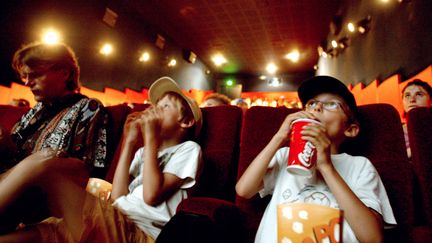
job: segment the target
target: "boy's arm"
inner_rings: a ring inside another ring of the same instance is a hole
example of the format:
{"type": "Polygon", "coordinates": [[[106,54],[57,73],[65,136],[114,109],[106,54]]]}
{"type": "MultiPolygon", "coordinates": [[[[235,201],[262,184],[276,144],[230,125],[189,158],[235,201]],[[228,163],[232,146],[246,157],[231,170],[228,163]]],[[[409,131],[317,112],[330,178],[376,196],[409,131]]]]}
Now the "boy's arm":
{"type": "Polygon", "coordinates": [[[333,166],[329,166],[326,168],[322,168],[320,171],[323,177],[339,204],[340,208],[344,210],[344,216],[354,232],[357,238],[361,242],[382,242],[383,238],[383,223],[382,216],[374,210],[367,207],[352,191],[333,166]]]}
{"type": "Polygon", "coordinates": [[[276,152],[283,143],[284,139],[276,134],[261,152],[257,156],[248,167],[238,181],[235,188],[238,195],[244,198],[248,199],[254,196],[263,186],[263,179],[267,171],[268,166],[271,160],[276,152]]]}
{"type": "Polygon", "coordinates": [[[113,184],[111,196],[114,200],[121,196],[128,194],[129,176],[129,169],[131,162],[133,158],[135,145],[139,135],[141,134],[140,124],[137,120],[140,115],[139,111],[128,115],[128,116],[124,126],[123,139],[119,161],[116,168],[113,180],[113,184]]]}
{"type": "Polygon", "coordinates": [[[236,185],[236,191],[239,196],[246,198],[250,198],[256,194],[263,186],[263,179],[267,171],[268,166],[270,162],[274,155],[280,147],[288,141],[291,127],[291,123],[296,119],[303,118],[311,118],[310,114],[303,111],[299,111],[301,112],[294,113],[287,116],[278,131],[262,151],[258,155],[252,162],[248,167],[239,180],[236,185]]]}
{"type": "Polygon", "coordinates": [[[144,139],[145,145],[143,174],[143,198],[145,203],[149,205],[157,205],[169,198],[182,184],[184,180],[172,174],[162,172],[159,166],[159,162],[157,158],[159,148],[161,143],[160,132],[160,125],[161,118],[157,108],[150,108],[145,111],[145,115],[143,116],[142,125],[145,131],[144,139]]]}
{"type": "Polygon", "coordinates": [[[317,149],[317,168],[331,191],[335,197],[341,209],[344,210],[344,217],[349,224],[360,242],[382,242],[383,238],[383,224],[381,215],[366,206],[353,192],[333,166],[331,161],[330,152],[332,144],[328,137],[326,129],[322,126],[314,124],[306,126],[302,132],[303,138],[313,143],[317,149]]]}

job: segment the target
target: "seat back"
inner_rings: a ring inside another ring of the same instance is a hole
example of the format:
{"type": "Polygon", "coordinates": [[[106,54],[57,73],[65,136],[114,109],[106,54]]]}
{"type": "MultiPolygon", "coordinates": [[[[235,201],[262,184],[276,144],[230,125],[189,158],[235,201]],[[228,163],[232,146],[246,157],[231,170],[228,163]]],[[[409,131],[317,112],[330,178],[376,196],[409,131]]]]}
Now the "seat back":
{"type": "Polygon", "coordinates": [[[106,109],[110,117],[110,122],[107,136],[108,138],[108,152],[109,154],[108,161],[110,161],[110,164],[105,176],[104,177],[106,181],[112,182],[116,166],[117,166],[118,158],[119,154],[117,150],[121,145],[122,131],[123,133],[123,126],[126,120],[126,118],[130,111],[130,107],[124,104],[108,106],[107,105],[106,109]]]}
{"type": "Polygon", "coordinates": [[[202,173],[199,179],[199,182],[190,195],[195,196],[216,198],[234,202],[235,195],[235,186],[237,171],[239,147],[239,142],[242,119],[242,111],[238,106],[223,105],[225,106],[206,107],[201,109],[203,116],[203,125],[197,141],[200,145],[202,150],[204,164],[202,173]]]}
{"type": "Polygon", "coordinates": [[[352,155],[358,155],[367,157],[373,164],[377,170],[382,180],[387,192],[398,225],[396,229],[390,231],[386,231],[386,241],[391,242],[411,242],[411,228],[414,222],[413,182],[413,169],[407,156],[402,126],[399,114],[395,108],[388,104],[372,104],[359,106],[360,120],[360,133],[356,138],[345,141],[341,148],[342,151],[352,155]]]}
{"type": "MultiPolygon", "coordinates": [[[[122,139],[123,131],[123,127],[127,117],[130,113],[142,111],[150,107],[150,104],[135,104],[132,109],[126,105],[122,104],[122,105],[113,106],[109,107],[111,110],[112,116],[117,116],[112,118],[116,121],[113,123],[119,123],[116,125],[114,125],[113,130],[115,131],[114,135],[117,139],[115,145],[113,149],[113,156],[111,160],[111,164],[106,176],[105,175],[105,180],[111,183],[113,179],[115,171],[117,166],[121,151],[122,139]]],[[[136,145],[137,149],[143,145],[141,139],[136,145]]]]}
{"type": "MultiPolygon", "coordinates": [[[[278,130],[287,115],[300,110],[296,109],[290,109],[283,107],[274,108],[272,107],[254,106],[246,111],[242,128],[240,143],[240,152],[237,179],[239,179],[249,165],[258,154],[267,144],[278,130]]],[[[261,198],[257,195],[250,199],[245,199],[238,196],[236,198],[236,205],[245,213],[246,242],[253,242],[259,223],[270,198],[261,198]]]]}
{"type": "Polygon", "coordinates": [[[418,178],[421,195],[421,199],[422,209],[421,213],[424,217],[423,219],[427,225],[432,225],[432,124],[432,108],[421,107],[411,110],[407,115],[407,121],[408,133],[412,155],[412,161],[417,178],[418,178]]]}
{"type": "MultiPolygon", "coordinates": [[[[414,221],[413,202],[413,169],[407,158],[401,121],[397,111],[391,105],[383,104],[373,104],[359,107],[361,119],[361,132],[355,139],[347,140],[343,145],[341,149],[351,155],[361,155],[369,158],[376,168],[380,175],[388,194],[398,225],[396,229],[386,232],[386,241],[393,241],[411,242],[411,228],[414,221]]],[[[242,131],[238,175],[238,179],[250,163],[269,141],[287,115],[292,111],[282,108],[253,107],[246,112],[242,131]]],[[[236,203],[243,211],[247,212],[246,216],[249,240],[253,240],[255,234],[268,200],[255,197],[248,200],[237,197],[236,203]]]]}
{"type": "Polygon", "coordinates": [[[0,105],[0,125],[2,126],[9,131],[12,129],[16,122],[18,122],[21,117],[29,110],[29,108],[23,107],[18,107],[7,105],[0,105]]]}

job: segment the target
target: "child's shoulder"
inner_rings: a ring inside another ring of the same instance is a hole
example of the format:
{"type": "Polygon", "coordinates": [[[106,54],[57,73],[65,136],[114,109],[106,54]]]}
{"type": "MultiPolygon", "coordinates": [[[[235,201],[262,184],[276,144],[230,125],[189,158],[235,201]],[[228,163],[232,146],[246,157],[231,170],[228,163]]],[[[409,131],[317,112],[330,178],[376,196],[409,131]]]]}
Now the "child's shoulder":
{"type": "Polygon", "coordinates": [[[332,155],[331,154],[332,160],[335,165],[338,164],[348,167],[360,169],[360,170],[369,169],[375,170],[374,166],[370,160],[366,157],[362,156],[356,156],[345,153],[340,153],[342,154],[336,154],[332,155]]]}
{"type": "Polygon", "coordinates": [[[177,152],[181,151],[185,152],[189,151],[191,152],[196,151],[194,152],[199,152],[201,151],[201,147],[197,142],[189,140],[183,142],[173,146],[167,149],[169,151],[177,152]]]}

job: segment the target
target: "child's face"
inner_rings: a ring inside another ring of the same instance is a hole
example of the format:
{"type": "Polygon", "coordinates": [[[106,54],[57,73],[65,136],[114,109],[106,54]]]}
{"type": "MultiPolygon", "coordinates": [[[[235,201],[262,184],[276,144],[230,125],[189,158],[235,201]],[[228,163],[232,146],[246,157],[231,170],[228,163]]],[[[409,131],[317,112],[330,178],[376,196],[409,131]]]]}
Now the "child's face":
{"type": "Polygon", "coordinates": [[[180,110],[175,101],[174,98],[173,98],[166,95],[164,97],[159,100],[156,106],[158,108],[162,118],[161,125],[162,133],[170,131],[174,131],[180,127],[180,121],[181,117],[180,110]]]}
{"type": "Polygon", "coordinates": [[[342,136],[344,136],[344,132],[348,127],[348,117],[346,113],[349,109],[343,100],[343,99],[336,95],[324,93],[316,96],[308,101],[305,106],[305,110],[311,113],[326,127],[329,137],[332,138],[342,136]]]}
{"type": "Polygon", "coordinates": [[[419,107],[427,107],[431,106],[431,101],[429,96],[425,89],[423,87],[416,85],[412,85],[407,87],[404,91],[403,96],[403,101],[404,111],[407,112],[414,108],[419,107]]]}

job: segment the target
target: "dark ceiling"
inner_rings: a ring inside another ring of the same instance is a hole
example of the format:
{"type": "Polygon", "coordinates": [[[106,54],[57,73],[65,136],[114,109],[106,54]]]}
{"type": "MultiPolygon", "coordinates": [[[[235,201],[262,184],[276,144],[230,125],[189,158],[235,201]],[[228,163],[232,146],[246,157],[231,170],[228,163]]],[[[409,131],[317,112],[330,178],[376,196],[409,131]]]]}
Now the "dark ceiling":
{"type": "Polygon", "coordinates": [[[139,14],[143,20],[168,35],[180,46],[191,50],[196,53],[201,60],[208,65],[212,65],[211,57],[214,53],[221,52],[229,62],[215,71],[222,73],[259,74],[264,73],[266,64],[273,61],[278,67],[278,73],[308,72],[313,71],[313,66],[317,63],[318,57],[317,48],[320,42],[326,38],[329,31],[329,24],[339,7],[341,0],[211,0],[122,0],[120,5],[132,14],[139,14]],[[283,57],[294,48],[298,49],[301,54],[299,63],[293,63],[283,57]]]}

